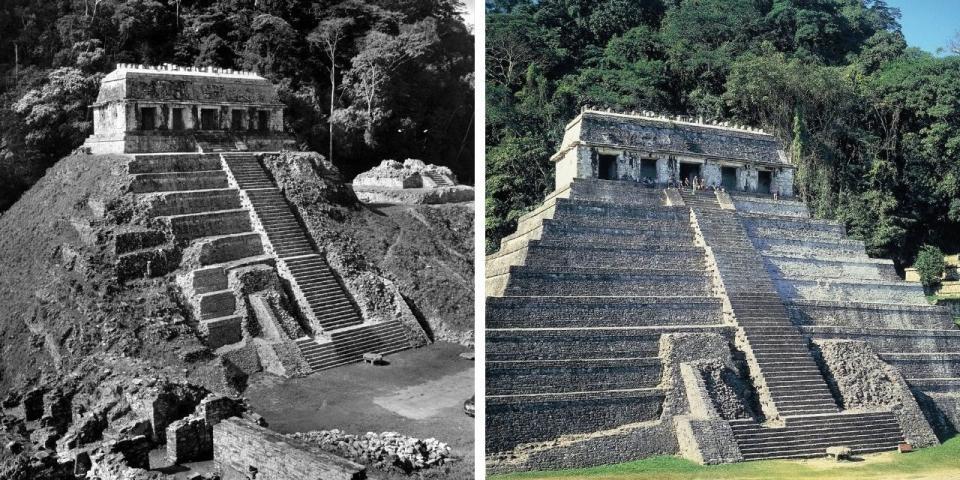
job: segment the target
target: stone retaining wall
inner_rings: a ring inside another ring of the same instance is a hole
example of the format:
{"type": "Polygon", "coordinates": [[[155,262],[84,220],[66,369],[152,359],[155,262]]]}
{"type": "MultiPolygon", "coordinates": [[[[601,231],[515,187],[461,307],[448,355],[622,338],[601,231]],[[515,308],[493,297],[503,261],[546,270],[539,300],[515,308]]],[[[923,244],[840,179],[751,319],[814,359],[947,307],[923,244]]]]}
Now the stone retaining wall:
{"type": "Polygon", "coordinates": [[[501,298],[488,300],[486,319],[488,328],[516,328],[625,326],[660,326],[665,327],[681,325],[695,326],[716,325],[722,323],[722,305],[720,299],[711,298],[683,297],[672,299],[642,298],[574,298],[544,297],[539,299],[525,298],[501,298]]]}
{"type": "Polygon", "coordinates": [[[938,307],[919,305],[875,304],[848,302],[835,302],[808,300],[797,300],[784,303],[793,322],[799,325],[856,327],[937,329],[953,329],[953,323],[946,311],[938,307]]]}
{"type": "Polygon", "coordinates": [[[487,397],[486,402],[487,419],[486,430],[486,448],[488,453],[509,451],[519,444],[555,439],[562,434],[570,434],[595,432],[633,423],[656,420],[660,417],[665,392],[658,390],[641,390],[637,391],[603,392],[585,394],[535,395],[520,397],[487,397]]]}
{"type": "Polygon", "coordinates": [[[232,418],[223,421],[216,425],[213,430],[215,467],[222,480],[247,480],[253,477],[275,480],[360,480],[365,478],[365,467],[301,442],[268,430],[246,420],[232,418]]]}

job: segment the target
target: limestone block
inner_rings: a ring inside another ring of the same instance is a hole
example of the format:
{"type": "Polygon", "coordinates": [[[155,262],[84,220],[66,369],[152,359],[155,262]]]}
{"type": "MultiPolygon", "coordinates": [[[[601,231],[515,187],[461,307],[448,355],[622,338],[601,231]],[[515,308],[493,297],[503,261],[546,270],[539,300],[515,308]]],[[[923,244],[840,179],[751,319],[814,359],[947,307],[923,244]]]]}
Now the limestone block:
{"type": "Polygon", "coordinates": [[[166,427],[166,453],[168,461],[175,464],[197,461],[211,460],[213,452],[212,428],[202,416],[195,415],[178,420],[166,427]]]}
{"type": "Polygon", "coordinates": [[[728,422],[721,419],[699,419],[688,416],[678,416],[673,418],[680,455],[689,460],[702,464],[715,464],[739,462],[743,460],[739,447],[728,422]]]}
{"type": "Polygon", "coordinates": [[[365,478],[365,470],[363,466],[323,451],[318,447],[313,447],[258,426],[249,421],[235,418],[230,418],[214,426],[214,460],[216,470],[223,480],[247,480],[250,472],[255,471],[261,477],[279,480],[288,479],[319,480],[359,480],[365,478]]]}
{"type": "Polygon", "coordinates": [[[671,333],[660,336],[659,355],[663,361],[664,369],[664,379],[663,386],[668,389],[667,399],[664,406],[664,415],[680,415],[689,413],[690,408],[680,370],[681,363],[699,360],[717,360],[726,366],[733,367],[728,340],[718,333],[671,333]]]}
{"type": "Polygon", "coordinates": [[[707,186],[717,186],[721,185],[722,180],[720,166],[715,160],[709,160],[704,163],[702,170],[703,180],[707,186]]]}
{"type": "Polygon", "coordinates": [[[533,470],[538,471],[588,467],[626,462],[657,455],[675,455],[678,451],[677,439],[674,430],[673,421],[657,421],[635,423],[612,429],[581,435],[566,435],[554,441],[524,445],[508,452],[488,456],[487,469],[488,474],[533,470]]]}

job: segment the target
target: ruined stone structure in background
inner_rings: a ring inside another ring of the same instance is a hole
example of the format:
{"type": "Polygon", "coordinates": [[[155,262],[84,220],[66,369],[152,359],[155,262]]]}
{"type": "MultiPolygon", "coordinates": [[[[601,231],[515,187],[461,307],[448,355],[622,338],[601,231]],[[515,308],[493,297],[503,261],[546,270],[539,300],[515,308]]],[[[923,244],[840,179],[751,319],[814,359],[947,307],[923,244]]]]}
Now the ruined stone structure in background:
{"type": "Polygon", "coordinates": [[[842,223],[812,219],[802,202],[765,195],[757,172],[768,171],[775,190],[789,198],[793,172],[774,138],[749,129],[700,124],[652,115],[629,115],[587,110],[569,125],[563,147],[557,155],[557,189],[538,207],[518,220],[517,232],[502,239],[500,251],[487,257],[486,362],[486,449],[489,471],[546,470],[624,462],[654,455],[679,454],[702,463],[823,456],[829,446],[848,446],[856,453],[895,450],[901,441],[923,448],[952,433],[960,418],[960,335],[946,309],[927,304],[920,286],[900,281],[890,260],[867,258],[861,241],[848,239],[842,223]],[[702,191],[672,188],[664,183],[693,170],[710,184],[736,179],[732,189],[702,191]]]}
{"type": "Polygon", "coordinates": [[[474,191],[472,187],[458,184],[455,176],[449,168],[430,165],[415,159],[407,159],[402,163],[392,160],[385,160],[378,166],[355,177],[352,184],[353,191],[362,202],[375,204],[435,204],[473,201],[474,191]]]}
{"type": "Polygon", "coordinates": [[[116,69],[103,78],[97,100],[93,106],[94,134],[89,137],[84,146],[95,154],[217,151],[226,150],[278,151],[292,146],[292,137],[284,133],[283,108],[273,84],[255,73],[215,68],[183,67],[174,65],[152,66],[119,63],[116,69]]]}
{"type": "Polygon", "coordinates": [[[592,178],[612,180],[630,180],[663,186],[668,184],[698,177],[708,186],[722,187],[729,192],[776,193],[782,196],[792,196],[794,169],[777,139],[761,130],[706,123],[692,119],[659,116],[649,112],[625,114],[587,108],[567,125],[560,149],[551,159],[556,165],[556,190],[561,190],[576,178],[592,178]]]}

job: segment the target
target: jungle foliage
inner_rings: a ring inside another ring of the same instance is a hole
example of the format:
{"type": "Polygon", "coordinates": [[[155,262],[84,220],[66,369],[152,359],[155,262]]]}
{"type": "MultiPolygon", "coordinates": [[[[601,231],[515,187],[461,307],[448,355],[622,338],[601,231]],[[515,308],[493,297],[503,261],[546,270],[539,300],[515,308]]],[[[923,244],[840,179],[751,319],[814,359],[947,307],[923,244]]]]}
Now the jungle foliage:
{"type": "Polygon", "coordinates": [[[487,123],[486,127],[487,199],[486,213],[488,252],[496,249],[497,241],[515,228],[516,219],[553,189],[552,168],[547,157],[556,150],[564,126],[584,105],[700,116],[761,127],[778,134],[797,165],[796,191],[817,217],[843,221],[851,234],[865,242],[869,254],[909,264],[923,243],[954,251],[960,232],[960,55],[937,57],[907,46],[898,24],[899,12],[881,0],[495,0],[487,2],[486,67],[487,123]]]}
{"type": "Polygon", "coordinates": [[[79,146],[92,129],[89,108],[96,97],[100,79],[118,62],[156,65],[164,63],[255,70],[279,86],[282,101],[287,105],[287,126],[302,147],[329,155],[349,178],[387,159],[420,158],[427,162],[448,166],[465,182],[473,182],[473,36],[461,17],[463,5],[457,0],[6,0],[0,2],[0,213],[7,208],[55,162],[79,146]]]}

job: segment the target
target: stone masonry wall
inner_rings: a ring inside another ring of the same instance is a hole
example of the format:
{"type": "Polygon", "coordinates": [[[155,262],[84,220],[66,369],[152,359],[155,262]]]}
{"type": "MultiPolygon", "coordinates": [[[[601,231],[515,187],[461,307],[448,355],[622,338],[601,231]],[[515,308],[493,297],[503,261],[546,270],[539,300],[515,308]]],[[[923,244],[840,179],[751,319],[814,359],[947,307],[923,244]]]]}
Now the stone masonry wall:
{"type": "Polygon", "coordinates": [[[247,480],[251,478],[260,478],[274,480],[359,480],[365,478],[365,470],[363,466],[323,451],[318,447],[312,447],[302,442],[277,434],[246,420],[231,418],[217,424],[214,428],[214,449],[215,467],[222,480],[247,480]]]}
{"type": "Polygon", "coordinates": [[[826,377],[832,389],[840,395],[844,409],[871,408],[890,408],[894,413],[907,442],[916,447],[924,447],[940,444],[913,396],[903,377],[896,368],[886,364],[878,356],[874,348],[866,342],[838,340],[814,340],[818,359],[826,369],[826,377]]]}
{"type": "Polygon", "coordinates": [[[486,428],[487,436],[486,447],[488,453],[507,451],[522,443],[537,442],[556,438],[565,432],[584,433],[606,430],[627,424],[659,419],[664,398],[661,392],[652,392],[639,396],[626,392],[607,392],[602,395],[579,396],[572,394],[568,395],[561,401],[550,395],[523,397],[519,400],[494,401],[488,398],[487,403],[488,418],[497,420],[492,422],[488,420],[486,428]]]}

